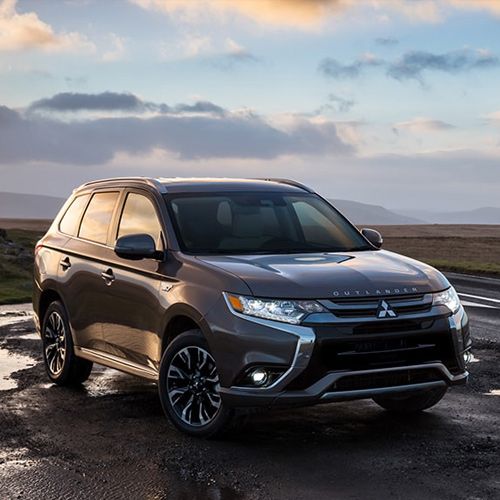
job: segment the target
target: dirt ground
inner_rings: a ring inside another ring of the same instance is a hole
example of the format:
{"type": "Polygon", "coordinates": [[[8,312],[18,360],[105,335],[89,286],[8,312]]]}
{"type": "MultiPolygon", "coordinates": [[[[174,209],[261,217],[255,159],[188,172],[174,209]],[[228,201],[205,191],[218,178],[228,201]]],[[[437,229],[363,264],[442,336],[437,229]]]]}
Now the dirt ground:
{"type": "Polygon", "coordinates": [[[475,356],[469,385],[452,389],[442,402],[432,410],[418,416],[395,416],[382,410],[371,401],[330,404],[311,408],[265,412],[251,416],[245,424],[221,441],[207,441],[187,437],[177,432],[163,416],[154,384],[107,369],[96,367],[88,383],[80,390],[60,388],[48,383],[41,363],[40,342],[34,334],[31,320],[21,317],[20,321],[0,328],[0,362],[18,355],[19,370],[12,375],[9,386],[0,391],[0,498],[53,499],[60,498],[175,499],[302,498],[487,499],[500,498],[500,388],[498,327],[500,310],[485,310],[489,315],[475,318],[475,356]]]}

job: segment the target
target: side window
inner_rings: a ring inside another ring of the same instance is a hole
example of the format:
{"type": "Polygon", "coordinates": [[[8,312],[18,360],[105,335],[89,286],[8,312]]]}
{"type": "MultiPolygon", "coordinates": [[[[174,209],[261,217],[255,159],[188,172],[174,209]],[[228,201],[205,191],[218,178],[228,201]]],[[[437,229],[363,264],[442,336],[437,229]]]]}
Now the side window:
{"type": "Polygon", "coordinates": [[[132,234],[149,234],[154,240],[158,249],[163,249],[162,235],[162,228],[153,203],[145,196],[134,193],[129,193],[126,198],[119,225],[117,238],[132,234]]]}
{"type": "Polygon", "coordinates": [[[80,227],[79,236],[84,239],[99,243],[106,244],[108,231],[116,202],[118,198],[118,192],[104,192],[94,194],[86,210],[80,227]]]}
{"type": "Polygon", "coordinates": [[[82,195],[76,197],[71,204],[63,216],[59,224],[59,230],[64,233],[73,236],[77,235],[79,220],[80,222],[81,215],[89,199],[89,195],[82,195]]]}

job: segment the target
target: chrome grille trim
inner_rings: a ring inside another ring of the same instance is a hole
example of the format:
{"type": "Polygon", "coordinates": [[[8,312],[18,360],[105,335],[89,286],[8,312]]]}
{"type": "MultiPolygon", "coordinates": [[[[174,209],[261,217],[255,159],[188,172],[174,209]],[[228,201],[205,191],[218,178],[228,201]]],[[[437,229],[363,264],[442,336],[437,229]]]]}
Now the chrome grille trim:
{"type": "Polygon", "coordinates": [[[334,315],[339,318],[377,319],[377,311],[380,301],[383,300],[388,303],[392,310],[396,312],[398,318],[407,318],[413,315],[429,312],[432,307],[432,293],[425,294],[408,296],[391,296],[363,298],[348,298],[319,300],[320,303],[334,315]]]}

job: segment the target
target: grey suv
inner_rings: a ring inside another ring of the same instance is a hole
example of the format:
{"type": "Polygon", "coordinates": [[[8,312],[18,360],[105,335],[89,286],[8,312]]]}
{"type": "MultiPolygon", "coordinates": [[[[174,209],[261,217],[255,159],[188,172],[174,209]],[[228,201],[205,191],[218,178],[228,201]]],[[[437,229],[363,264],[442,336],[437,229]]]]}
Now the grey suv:
{"type": "Polygon", "coordinates": [[[413,412],[431,407],[442,398],[450,385],[465,383],[471,343],[467,317],[454,289],[440,272],[422,263],[381,249],[381,234],[369,229],[358,230],[330,204],[307,187],[289,180],[117,178],[87,183],[75,190],[35,249],[34,304],[49,379],[60,385],[80,384],[89,377],[94,362],[157,382],[163,408],[177,428],[194,435],[213,436],[225,429],[231,418],[243,408],[304,405],[367,398],[392,411],[413,412]]]}

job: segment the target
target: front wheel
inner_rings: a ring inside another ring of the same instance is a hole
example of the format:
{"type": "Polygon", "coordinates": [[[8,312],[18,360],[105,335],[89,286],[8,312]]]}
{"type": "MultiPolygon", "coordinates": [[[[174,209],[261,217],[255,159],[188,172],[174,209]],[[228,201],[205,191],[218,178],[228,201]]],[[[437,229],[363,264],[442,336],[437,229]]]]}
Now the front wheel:
{"type": "Polygon", "coordinates": [[[159,379],[159,394],[162,406],[166,414],[177,428],[188,434],[201,437],[214,437],[224,432],[227,428],[233,416],[233,411],[225,407],[219,392],[220,385],[215,361],[202,334],[199,330],[191,330],[180,335],[167,347],[161,361],[159,379]]]}
{"type": "Polygon", "coordinates": [[[427,409],[435,405],[443,398],[447,391],[447,387],[439,387],[437,388],[404,395],[380,396],[372,399],[380,406],[387,410],[398,413],[416,413],[427,409]]]}

